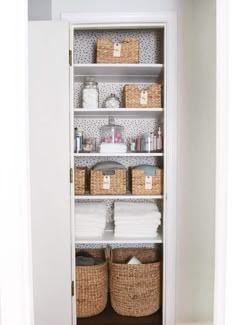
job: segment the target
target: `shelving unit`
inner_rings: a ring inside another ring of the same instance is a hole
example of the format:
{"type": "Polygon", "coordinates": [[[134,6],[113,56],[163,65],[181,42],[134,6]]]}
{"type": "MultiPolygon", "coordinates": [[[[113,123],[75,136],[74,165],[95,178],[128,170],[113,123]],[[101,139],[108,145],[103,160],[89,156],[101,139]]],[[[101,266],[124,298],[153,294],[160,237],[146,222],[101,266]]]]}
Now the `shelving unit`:
{"type": "Polygon", "coordinates": [[[162,235],[158,233],[156,237],[152,238],[147,238],[143,237],[137,238],[130,238],[126,237],[122,238],[118,238],[114,237],[114,235],[112,231],[105,231],[103,236],[98,238],[94,237],[81,238],[80,240],[76,240],[75,242],[76,248],[79,248],[80,243],[81,244],[137,244],[141,243],[146,244],[160,244],[163,242],[162,239],[162,235]]]}
{"type": "MultiPolygon", "coordinates": [[[[157,125],[161,125],[164,132],[164,145],[166,141],[167,128],[166,117],[166,80],[165,25],[160,25],[151,28],[147,26],[138,27],[128,25],[125,27],[113,26],[103,28],[95,25],[87,31],[85,26],[78,26],[74,25],[72,29],[72,55],[71,80],[73,84],[71,96],[71,148],[73,148],[73,131],[74,127],[82,128],[88,137],[99,137],[99,128],[107,123],[108,117],[113,116],[117,124],[124,126],[125,132],[125,138],[135,137],[148,131],[152,132],[157,129],[157,125]],[[119,39],[126,35],[135,35],[140,38],[140,64],[95,64],[95,45],[96,37],[104,34],[119,39]],[[134,83],[142,88],[152,83],[162,83],[164,87],[163,98],[163,108],[128,108],[122,107],[118,109],[108,108],[102,108],[104,100],[112,93],[119,97],[122,104],[123,88],[127,83],[134,83]],[[94,77],[98,83],[99,89],[99,109],[82,109],[82,91],[83,83],[86,77],[94,77]]],[[[72,188],[72,212],[74,207],[81,202],[91,202],[102,201],[107,202],[110,210],[115,201],[146,201],[156,202],[162,214],[162,227],[158,229],[157,236],[150,238],[140,237],[136,238],[132,237],[118,238],[114,236],[112,227],[105,230],[103,236],[74,238],[72,250],[72,261],[75,257],[75,249],[82,247],[104,247],[108,246],[119,247],[130,245],[137,247],[150,247],[161,246],[163,253],[163,265],[165,265],[165,231],[166,195],[167,187],[165,182],[166,177],[164,174],[164,190],[163,195],[135,195],[129,192],[125,195],[92,195],[88,193],[84,195],[75,196],[72,188]]],[[[71,152],[71,166],[86,166],[90,168],[98,162],[110,160],[122,163],[126,168],[141,164],[161,165],[166,171],[166,145],[163,152],[149,152],[104,153],[94,152],[88,153],[84,152],[78,153],[71,152]]],[[[76,320],[75,299],[74,301],[74,324],[83,325],[102,321],[102,324],[117,324],[139,324],[161,325],[163,321],[162,310],[154,315],[140,319],[132,319],[115,314],[109,304],[102,314],[86,320],[80,319],[76,320]]],[[[163,289],[165,286],[165,276],[163,267],[163,289]]],[[[74,219],[72,225],[72,237],[74,234],[74,219]]],[[[75,280],[75,269],[71,274],[75,280]]],[[[114,215],[109,211],[110,219],[114,215]]],[[[164,299],[161,305],[164,306],[164,299]]]]}
{"type": "Polygon", "coordinates": [[[162,153],[153,152],[149,153],[137,152],[117,153],[102,153],[96,152],[86,153],[80,152],[82,153],[76,153],[75,152],[74,157],[111,157],[162,157],[165,155],[162,153]]]}
{"type": "Polygon", "coordinates": [[[89,109],[75,108],[74,111],[74,116],[90,118],[99,117],[106,117],[106,118],[112,115],[112,116],[120,118],[143,118],[147,119],[152,118],[157,118],[162,112],[163,114],[163,108],[123,108],[115,109],[109,108],[89,109]]]}
{"type": "Polygon", "coordinates": [[[83,200],[109,200],[113,199],[120,200],[148,200],[146,199],[153,200],[161,200],[165,197],[162,195],[136,195],[129,193],[125,195],[115,195],[117,196],[111,195],[93,195],[89,194],[81,195],[74,196],[75,201],[78,200],[78,201],[83,200]]]}
{"type": "Polygon", "coordinates": [[[85,77],[91,76],[96,77],[97,82],[118,82],[151,83],[156,82],[163,77],[163,64],[74,64],[74,74],[76,82],[83,82],[85,77]]]}

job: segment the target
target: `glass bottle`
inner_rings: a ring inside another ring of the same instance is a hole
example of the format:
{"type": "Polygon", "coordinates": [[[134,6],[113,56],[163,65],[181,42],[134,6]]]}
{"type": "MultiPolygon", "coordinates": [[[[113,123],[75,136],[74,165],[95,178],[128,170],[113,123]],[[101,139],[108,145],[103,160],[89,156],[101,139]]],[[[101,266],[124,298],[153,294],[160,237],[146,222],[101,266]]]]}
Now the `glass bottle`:
{"type": "Polygon", "coordinates": [[[156,148],[157,152],[162,152],[163,150],[163,139],[161,127],[159,125],[157,135],[157,144],[156,148]]]}

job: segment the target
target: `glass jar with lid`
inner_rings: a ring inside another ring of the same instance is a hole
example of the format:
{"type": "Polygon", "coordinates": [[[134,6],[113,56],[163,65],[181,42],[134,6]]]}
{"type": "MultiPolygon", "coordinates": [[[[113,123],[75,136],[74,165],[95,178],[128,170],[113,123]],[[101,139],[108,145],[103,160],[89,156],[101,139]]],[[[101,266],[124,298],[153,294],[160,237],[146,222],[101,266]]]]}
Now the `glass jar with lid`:
{"type": "Polygon", "coordinates": [[[101,142],[110,143],[124,143],[123,133],[124,129],[124,127],[119,125],[116,125],[113,117],[109,117],[109,124],[107,125],[102,126],[100,129],[101,138],[101,142]]]}
{"type": "Polygon", "coordinates": [[[121,104],[120,106],[120,101],[118,97],[114,94],[112,94],[108,97],[107,97],[104,103],[104,107],[107,108],[120,108],[121,104]]]}
{"type": "Polygon", "coordinates": [[[86,78],[83,86],[82,97],[82,107],[85,108],[89,108],[93,109],[94,108],[98,108],[99,104],[99,95],[98,84],[95,80],[94,78],[86,78]]]}

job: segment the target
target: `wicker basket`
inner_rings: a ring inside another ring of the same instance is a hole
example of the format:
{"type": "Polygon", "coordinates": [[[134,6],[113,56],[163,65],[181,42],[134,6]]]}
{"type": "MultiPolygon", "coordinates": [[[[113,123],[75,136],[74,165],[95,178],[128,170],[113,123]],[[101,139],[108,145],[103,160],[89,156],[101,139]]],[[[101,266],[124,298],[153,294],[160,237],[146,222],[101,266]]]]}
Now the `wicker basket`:
{"type": "Polygon", "coordinates": [[[133,249],[130,248],[126,249],[116,249],[112,250],[110,265],[110,289],[111,303],[114,310],[120,315],[137,317],[150,315],[156,312],[160,308],[161,302],[161,265],[159,252],[155,249],[140,248],[133,249]],[[136,265],[125,264],[133,255],[143,263],[147,263],[148,264],[136,265]]]}
{"type": "Polygon", "coordinates": [[[98,38],[97,41],[97,63],[104,64],[132,64],[139,63],[139,40],[136,38],[128,37],[130,38],[125,38],[125,40],[121,43],[113,43],[111,38],[98,38]]]}
{"type": "MultiPolygon", "coordinates": [[[[105,308],[107,303],[108,283],[108,269],[107,260],[103,264],[91,266],[76,266],[76,313],[78,318],[94,316],[102,312],[105,308]]],[[[100,249],[91,249],[86,251],[94,257],[101,257],[105,259],[104,250],[100,249]]]]}
{"type": "Polygon", "coordinates": [[[143,170],[140,170],[132,169],[132,193],[138,195],[161,195],[163,191],[163,170],[159,168],[156,171],[156,172],[155,176],[146,176],[143,170]]]}
{"type": "Polygon", "coordinates": [[[86,174],[87,170],[86,167],[75,167],[74,170],[74,189],[75,195],[81,195],[85,194],[86,188],[86,174]]]}
{"type": "Polygon", "coordinates": [[[149,87],[144,90],[140,90],[137,85],[129,84],[124,86],[124,93],[125,107],[128,108],[161,108],[162,106],[162,99],[161,101],[162,93],[162,88],[161,84],[151,84],[149,87]]]}
{"type": "Polygon", "coordinates": [[[99,195],[100,194],[118,194],[126,194],[126,190],[127,174],[126,170],[122,169],[117,169],[112,171],[113,175],[109,175],[105,172],[100,170],[91,170],[90,179],[90,190],[91,194],[99,195]]]}

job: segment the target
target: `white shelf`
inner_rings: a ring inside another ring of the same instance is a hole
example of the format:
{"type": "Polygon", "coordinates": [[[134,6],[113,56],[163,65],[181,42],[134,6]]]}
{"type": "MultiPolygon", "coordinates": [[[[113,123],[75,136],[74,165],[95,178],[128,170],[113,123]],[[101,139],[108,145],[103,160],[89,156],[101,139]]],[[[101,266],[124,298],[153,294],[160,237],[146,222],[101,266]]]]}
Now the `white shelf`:
{"type": "Polygon", "coordinates": [[[74,64],[74,78],[75,82],[84,82],[85,77],[91,76],[96,77],[97,82],[112,82],[127,83],[131,82],[140,83],[151,83],[156,82],[163,77],[163,64],[74,64]]]}
{"type": "Polygon", "coordinates": [[[140,157],[160,157],[165,155],[162,153],[155,153],[157,152],[149,153],[138,152],[132,153],[100,153],[97,152],[93,153],[74,153],[74,157],[140,157]]]}
{"type": "Polygon", "coordinates": [[[85,237],[75,241],[75,246],[76,246],[80,244],[129,244],[146,243],[153,244],[158,243],[163,243],[162,236],[159,232],[155,238],[127,238],[118,238],[114,237],[113,231],[105,231],[103,236],[101,237],[85,237]]]}
{"type": "Polygon", "coordinates": [[[128,117],[137,118],[156,118],[159,114],[164,112],[164,108],[121,108],[115,109],[109,108],[87,109],[79,108],[75,108],[74,111],[74,115],[80,117],[92,118],[97,117],[102,117],[117,116],[120,118],[130,118],[128,117]]]}
{"type": "Polygon", "coordinates": [[[75,201],[80,200],[112,200],[110,199],[119,200],[128,200],[132,199],[132,200],[155,199],[163,199],[163,195],[135,195],[131,194],[121,195],[96,195],[86,194],[84,195],[74,196],[75,201]]]}

